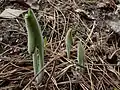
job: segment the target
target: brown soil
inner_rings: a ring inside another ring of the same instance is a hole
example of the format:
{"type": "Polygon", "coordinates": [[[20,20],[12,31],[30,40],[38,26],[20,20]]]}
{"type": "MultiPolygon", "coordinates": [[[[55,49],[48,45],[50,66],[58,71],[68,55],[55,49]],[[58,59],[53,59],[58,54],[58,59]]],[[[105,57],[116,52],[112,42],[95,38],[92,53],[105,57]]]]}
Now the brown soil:
{"type": "MultiPolygon", "coordinates": [[[[24,19],[24,14],[15,19],[8,19],[0,18],[0,90],[21,90],[31,81],[26,90],[120,90],[120,68],[117,64],[120,57],[120,37],[119,33],[117,33],[108,25],[107,21],[110,20],[119,19],[119,15],[116,15],[115,12],[117,8],[116,6],[119,2],[112,0],[41,0],[40,5],[40,9],[34,11],[43,31],[43,36],[47,38],[47,42],[45,58],[45,74],[42,81],[38,86],[35,81],[36,80],[32,80],[34,76],[33,72],[32,61],[32,57],[28,54],[27,49],[27,36],[24,19]],[[85,68],[84,72],[80,72],[76,67],[80,68],[76,65],[77,53],[77,42],[81,39],[84,46],[85,52],[85,58],[84,60],[85,64],[85,68]],[[66,33],[69,28],[72,28],[73,31],[74,43],[73,47],[72,47],[70,60],[67,59],[65,47],[65,37],[66,33]]],[[[0,14],[5,8],[20,9],[27,10],[28,7],[18,2],[11,2],[7,1],[9,2],[0,3],[0,14]]]]}

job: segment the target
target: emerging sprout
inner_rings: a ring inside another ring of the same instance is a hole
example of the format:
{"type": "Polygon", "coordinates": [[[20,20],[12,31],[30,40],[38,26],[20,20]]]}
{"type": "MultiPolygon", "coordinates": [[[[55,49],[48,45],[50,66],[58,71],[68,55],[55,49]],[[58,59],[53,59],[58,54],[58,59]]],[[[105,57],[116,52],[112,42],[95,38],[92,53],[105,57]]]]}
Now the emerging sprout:
{"type": "Polygon", "coordinates": [[[70,28],[67,33],[66,36],[66,40],[65,41],[66,45],[67,57],[70,58],[70,51],[73,43],[72,34],[72,29],[70,28]]]}
{"type": "MultiPolygon", "coordinates": [[[[83,46],[80,40],[78,44],[77,56],[78,64],[81,66],[85,67],[84,66],[84,50],[83,46]]],[[[80,71],[81,69],[82,73],[84,68],[81,67],[80,71]]]]}
{"type": "MultiPolygon", "coordinates": [[[[28,14],[25,15],[25,20],[26,26],[28,37],[28,51],[31,55],[32,53],[33,59],[33,63],[34,73],[35,75],[40,71],[44,64],[44,44],[43,37],[42,35],[40,26],[35,16],[34,12],[30,9],[28,10],[28,14]]],[[[44,72],[45,71],[41,72],[41,73],[36,79],[38,84],[39,83],[40,83],[43,77],[44,72]]]]}

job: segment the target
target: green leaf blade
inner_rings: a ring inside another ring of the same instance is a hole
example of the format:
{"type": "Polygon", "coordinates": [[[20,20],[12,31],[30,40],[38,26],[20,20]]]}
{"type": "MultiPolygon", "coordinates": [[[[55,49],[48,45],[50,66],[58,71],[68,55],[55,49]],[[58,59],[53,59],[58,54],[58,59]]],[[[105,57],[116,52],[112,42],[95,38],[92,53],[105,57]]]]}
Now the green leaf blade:
{"type": "Polygon", "coordinates": [[[82,73],[83,72],[83,68],[82,67],[84,67],[84,49],[82,44],[80,40],[78,44],[77,57],[78,63],[81,67],[82,66],[81,69],[82,73]]]}
{"type": "Polygon", "coordinates": [[[31,24],[29,20],[29,15],[27,13],[25,16],[25,20],[27,32],[28,38],[28,50],[29,54],[30,54],[34,53],[35,49],[35,38],[33,29],[31,24]]]}
{"type": "Polygon", "coordinates": [[[66,36],[66,40],[65,41],[66,45],[67,57],[70,58],[70,52],[73,42],[72,33],[72,29],[70,28],[67,33],[66,36]]]}
{"type": "MultiPolygon", "coordinates": [[[[28,51],[33,54],[33,62],[34,74],[36,74],[43,68],[44,64],[44,42],[41,30],[41,28],[32,9],[30,9],[29,8],[28,13],[29,14],[25,15],[26,26],[28,34],[28,51]],[[36,48],[37,50],[37,51],[35,50],[36,48]]],[[[42,79],[44,72],[43,70],[36,79],[38,84],[39,83],[40,83],[42,79]]]]}

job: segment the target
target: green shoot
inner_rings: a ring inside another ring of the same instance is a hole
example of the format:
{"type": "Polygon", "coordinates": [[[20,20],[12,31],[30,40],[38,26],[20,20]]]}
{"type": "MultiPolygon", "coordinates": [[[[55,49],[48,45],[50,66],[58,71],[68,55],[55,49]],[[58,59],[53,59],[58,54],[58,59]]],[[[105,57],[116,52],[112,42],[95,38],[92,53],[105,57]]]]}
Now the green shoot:
{"type": "MultiPolygon", "coordinates": [[[[84,50],[83,46],[80,40],[78,44],[77,56],[78,64],[81,66],[85,67],[84,66],[84,50]]],[[[81,67],[80,71],[81,69],[82,73],[84,68],[81,67]]]]}
{"type": "MultiPolygon", "coordinates": [[[[31,55],[32,53],[33,59],[33,63],[34,73],[35,75],[43,68],[44,64],[44,43],[42,34],[40,25],[39,24],[35,16],[34,12],[30,9],[28,10],[28,14],[25,15],[25,20],[26,26],[28,37],[28,51],[31,55]]],[[[43,77],[44,71],[36,78],[37,83],[40,83],[43,77]]]]}
{"type": "Polygon", "coordinates": [[[44,53],[46,56],[46,50],[47,42],[47,38],[45,36],[44,41],[44,53]]]}
{"type": "Polygon", "coordinates": [[[70,52],[72,45],[73,41],[72,36],[72,29],[70,28],[67,33],[66,36],[66,40],[65,41],[66,45],[67,57],[70,58],[70,52]]]}

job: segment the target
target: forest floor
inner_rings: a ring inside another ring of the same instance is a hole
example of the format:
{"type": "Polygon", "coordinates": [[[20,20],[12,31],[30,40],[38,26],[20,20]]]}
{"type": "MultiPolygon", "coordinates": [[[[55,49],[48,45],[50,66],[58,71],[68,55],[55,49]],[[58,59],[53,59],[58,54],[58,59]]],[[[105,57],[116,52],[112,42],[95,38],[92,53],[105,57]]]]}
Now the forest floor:
{"type": "MultiPolygon", "coordinates": [[[[39,9],[34,9],[35,14],[42,28],[44,39],[46,36],[47,40],[45,51],[45,63],[44,74],[42,82],[38,86],[33,78],[34,76],[32,63],[32,59],[27,50],[27,34],[25,24],[24,16],[26,12],[15,18],[0,18],[0,90],[120,90],[120,14],[119,10],[120,8],[120,4],[119,0],[118,1],[110,0],[39,0],[39,9]],[[80,68],[76,65],[77,59],[77,42],[81,40],[84,47],[85,52],[84,59],[84,68],[85,66],[84,72],[79,72],[81,71],[76,68],[80,68]],[[71,54],[70,59],[67,58],[66,53],[65,39],[66,33],[72,27],[72,33],[74,40],[73,46],[71,50],[71,54]],[[29,84],[30,80],[32,82],[29,84]]],[[[26,10],[30,7],[22,0],[0,0],[0,13],[9,8],[19,10],[26,10]]]]}

